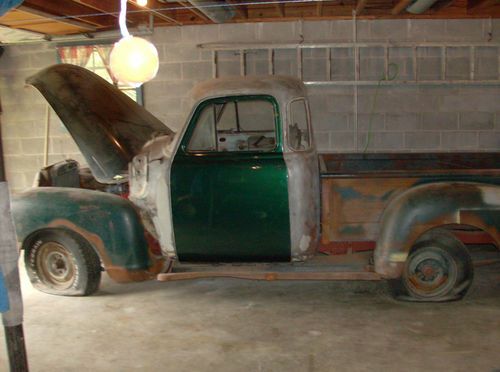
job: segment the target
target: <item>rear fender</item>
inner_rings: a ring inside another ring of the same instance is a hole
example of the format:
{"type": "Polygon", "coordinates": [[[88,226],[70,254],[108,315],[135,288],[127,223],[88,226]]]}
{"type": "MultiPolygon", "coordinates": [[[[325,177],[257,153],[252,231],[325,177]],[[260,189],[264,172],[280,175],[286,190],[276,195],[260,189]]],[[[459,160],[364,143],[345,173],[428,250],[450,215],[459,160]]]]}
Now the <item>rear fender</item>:
{"type": "Polygon", "coordinates": [[[394,199],[387,207],[382,217],[381,224],[381,230],[375,250],[375,271],[387,278],[398,278],[402,274],[409,251],[420,236],[427,231],[436,227],[451,224],[460,224],[474,226],[489,233],[500,247],[499,231],[500,221],[500,187],[496,185],[460,182],[446,183],[442,182],[423,185],[411,188],[394,199]]]}
{"type": "Polygon", "coordinates": [[[12,200],[12,212],[19,242],[26,242],[35,237],[40,230],[51,229],[67,229],[85,238],[93,247],[99,255],[109,275],[115,280],[121,282],[143,280],[152,276],[151,269],[160,266],[149,252],[148,241],[144,228],[138,213],[132,203],[118,196],[98,191],[67,188],[49,187],[51,188],[35,188],[23,193],[14,196],[12,200]]]}

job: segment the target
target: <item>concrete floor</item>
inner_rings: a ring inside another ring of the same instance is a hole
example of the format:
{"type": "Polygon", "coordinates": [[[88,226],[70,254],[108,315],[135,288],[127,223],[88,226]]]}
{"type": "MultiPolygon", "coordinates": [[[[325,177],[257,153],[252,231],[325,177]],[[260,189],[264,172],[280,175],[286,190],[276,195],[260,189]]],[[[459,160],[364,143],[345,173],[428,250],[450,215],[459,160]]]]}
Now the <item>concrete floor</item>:
{"type": "MultiPolygon", "coordinates": [[[[395,302],[386,295],[384,283],[304,282],[257,282],[223,279],[165,283],[151,282],[120,285],[105,277],[97,296],[83,298],[67,298],[48,295],[32,289],[24,273],[22,277],[25,303],[25,331],[31,371],[212,371],[411,371],[415,370],[454,371],[500,371],[500,266],[478,268],[471,293],[461,302],[438,304],[416,304],[395,302]]],[[[0,370],[7,370],[4,340],[0,335],[0,370]]]]}

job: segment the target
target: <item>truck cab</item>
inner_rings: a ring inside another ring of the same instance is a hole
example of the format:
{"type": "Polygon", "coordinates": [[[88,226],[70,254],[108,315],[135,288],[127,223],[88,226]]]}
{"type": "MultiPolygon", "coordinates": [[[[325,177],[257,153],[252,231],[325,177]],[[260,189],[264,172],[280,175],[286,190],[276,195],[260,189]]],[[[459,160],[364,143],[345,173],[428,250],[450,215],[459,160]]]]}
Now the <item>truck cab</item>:
{"type": "Polygon", "coordinates": [[[132,161],[130,171],[130,199],[149,211],[156,204],[156,214],[152,216],[165,254],[180,261],[199,262],[286,262],[303,258],[314,253],[319,235],[319,176],[317,155],[312,134],[308,104],[302,82],[288,77],[218,79],[197,86],[193,94],[196,103],[186,123],[169,146],[168,156],[155,154],[165,146],[161,137],[153,141],[132,161]]]}

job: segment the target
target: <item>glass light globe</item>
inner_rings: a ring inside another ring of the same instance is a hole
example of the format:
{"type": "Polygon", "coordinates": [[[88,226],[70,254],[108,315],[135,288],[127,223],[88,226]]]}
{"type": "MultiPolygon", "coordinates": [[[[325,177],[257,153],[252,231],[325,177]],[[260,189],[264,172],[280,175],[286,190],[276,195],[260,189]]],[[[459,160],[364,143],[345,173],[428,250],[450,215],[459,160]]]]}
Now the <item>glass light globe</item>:
{"type": "Polygon", "coordinates": [[[130,86],[137,87],[146,82],[152,79],[156,76],[159,66],[158,52],[155,46],[151,43],[143,38],[131,36],[127,36],[115,43],[110,55],[110,68],[115,78],[122,83],[130,86]]]}

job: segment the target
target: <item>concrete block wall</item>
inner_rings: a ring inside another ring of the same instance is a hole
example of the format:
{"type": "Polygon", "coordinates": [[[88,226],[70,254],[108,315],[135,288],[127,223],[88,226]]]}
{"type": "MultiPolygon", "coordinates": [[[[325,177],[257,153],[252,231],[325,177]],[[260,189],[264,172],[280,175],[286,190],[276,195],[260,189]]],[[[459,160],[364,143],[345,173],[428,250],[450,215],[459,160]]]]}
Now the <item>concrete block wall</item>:
{"type": "MultiPolygon", "coordinates": [[[[358,131],[354,126],[353,86],[309,86],[314,130],[319,150],[333,152],[367,152],[491,151],[500,150],[500,86],[426,86],[358,87],[358,131]]],[[[160,52],[160,68],[157,78],[144,85],[145,107],[173,129],[180,129],[191,109],[190,89],[198,82],[212,77],[211,52],[197,47],[201,43],[294,42],[352,42],[352,21],[307,21],[300,22],[255,23],[157,28],[150,38],[160,52]]],[[[14,190],[28,187],[43,161],[46,104],[40,94],[32,88],[24,88],[24,79],[41,68],[57,62],[55,48],[49,44],[7,47],[0,61],[0,97],[3,109],[1,117],[8,178],[14,190]]],[[[415,42],[438,41],[500,42],[500,20],[401,20],[357,21],[358,41],[411,41],[415,42]]],[[[303,50],[303,79],[308,80],[326,80],[326,57],[330,52],[332,63],[330,80],[352,80],[354,55],[350,48],[303,50]]],[[[62,125],[52,111],[50,121],[49,162],[67,158],[83,159],[62,125]]],[[[499,49],[478,47],[475,63],[477,79],[497,79],[499,67],[499,49]]],[[[361,51],[361,79],[378,81],[384,73],[384,51],[379,47],[361,51]]],[[[418,74],[421,79],[438,79],[441,71],[441,51],[436,48],[418,48],[418,74]]],[[[447,78],[467,79],[469,69],[468,48],[455,48],[447,53],[447,78]]],[[[412,79],[414,70],[411,48],[391,49],[390,62],[398,66],[398,80],[412,79]]],[[[297,75],[296,50],[276,50],[275,57],[275,74],[297,75]]],[[[223,76],[240,75],[240,55],[229,51],[218,53],[218,75],[223,76]]],[[[254,50],[245,55],[247,74],[268,74],[267,50],[254,50]]]]}

